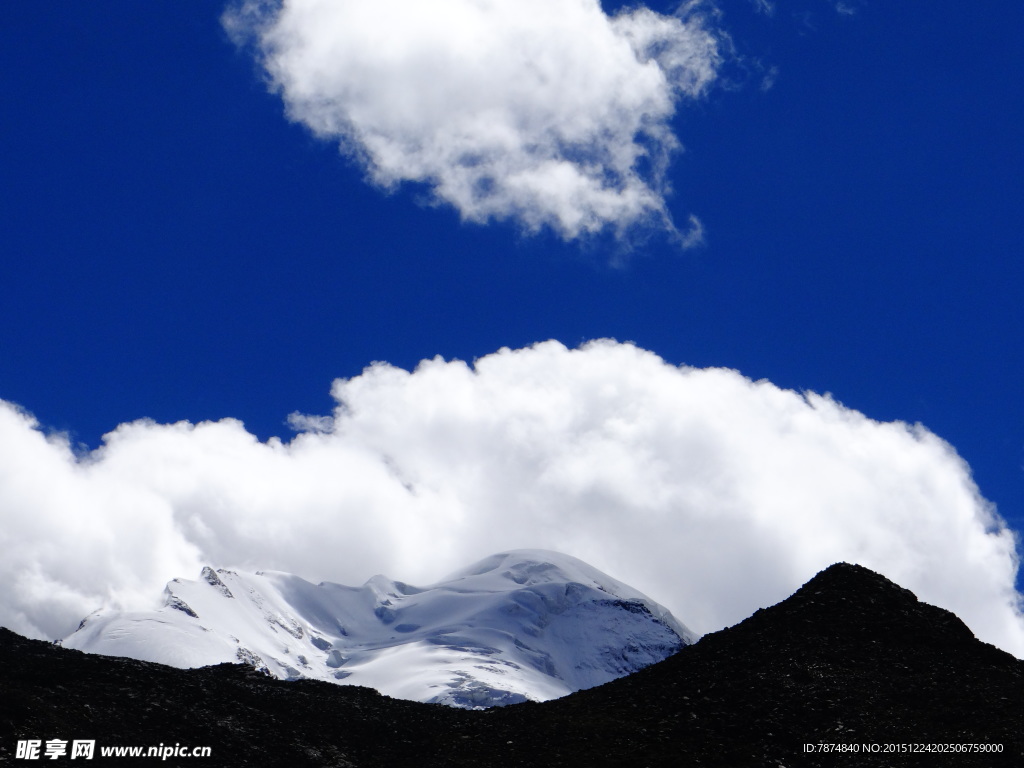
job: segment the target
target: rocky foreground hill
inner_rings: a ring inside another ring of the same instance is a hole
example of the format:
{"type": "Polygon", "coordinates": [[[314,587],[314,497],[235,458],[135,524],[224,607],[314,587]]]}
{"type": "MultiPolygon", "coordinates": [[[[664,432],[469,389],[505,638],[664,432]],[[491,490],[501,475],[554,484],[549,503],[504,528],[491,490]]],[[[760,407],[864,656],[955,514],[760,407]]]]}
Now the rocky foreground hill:
{"type": "MultiPolygon", "coordinates": [[[[475,711],[390,699],[370,690],[313,681],[279,682],[240,665],[181,670],[139,661],[85,654],[0,631],[0,765],[30,765],[16,755],[19,740],[96,740],[95,765],[300,766],[724,766],[1024,766],[1024,662],[976,639],[954,614],[919,602],[911,592],[860,566],[837,564],[818,574],[791,597],[733,627],[708,635],[666,660],[624,678],[553,701],[475,711]],[[208,745],[209,758],[101,758],[101,746],[208,745]]],[[[67,755],[45,764],[78,764],[67,755]]]]}

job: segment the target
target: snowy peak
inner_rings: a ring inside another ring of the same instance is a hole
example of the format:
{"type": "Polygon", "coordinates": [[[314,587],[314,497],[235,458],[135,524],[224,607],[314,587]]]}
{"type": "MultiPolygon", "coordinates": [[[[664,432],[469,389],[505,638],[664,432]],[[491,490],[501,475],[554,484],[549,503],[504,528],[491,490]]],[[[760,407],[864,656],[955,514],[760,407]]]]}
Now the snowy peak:
{"type": "Polygon", "coordinates": [[[428,587],[415,587],[378,574],[358,588],[331,583],[313,584],[289,573],[203,569],[198,580],[173,579],[166,587],[164,608],[150,612],[93,614],[62,645],[87,651],[188,667],[241,661],[282,679],[310,678],[369,686],[394,697],[472,707],[550,699],[612,680],[667,657],[697,638],[662,606],[574,557],[542,550],[519,550],[492,555],[428,587]]]}
{"type": "Polygon", "coordinates": [[[217,574],[211,567],[207,566],[202,569],[201,578],[209,584],[219,590],[226,598],[234,598],[229,589],[226,587],[217,574]]]}
{"type": "Polygon", "coordinates": [[[530,589],[546,583],[570,584],[578,591],[582,586],[636,604],[649,611],[656,620],[670,627],[688,644],[695,642],[697,636],[675,618],[669,611],[640,592],[574,557],[553,551],[536,550],[517,550],[493,555],[447,577],[441,582],[454,590],[463,579],[471,579],[472,589],[479,589],[485,584],[489,584],[497,591],[511,591],[521,588],[530,589]]]}

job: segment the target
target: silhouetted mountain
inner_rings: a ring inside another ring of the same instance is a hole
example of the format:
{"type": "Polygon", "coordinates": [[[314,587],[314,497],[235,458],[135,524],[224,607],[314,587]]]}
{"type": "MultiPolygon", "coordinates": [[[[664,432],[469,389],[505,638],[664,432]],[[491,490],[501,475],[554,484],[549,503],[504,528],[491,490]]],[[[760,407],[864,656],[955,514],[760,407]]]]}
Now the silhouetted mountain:
{"type": "MultiPolygon", "coordinates": [[[[0,631],[0,764],[14,764],[18,739],[95,739],[99,746],[187,745],[212,747],[212,757],[163,763],[214,766],[644,766],[1021,766],[1024,752],[1024,662],[977,640],[954,614],[916,601],[914,595],[863,567],[840,564],[826,569],[786,600],[733,627],[709,635],[670,658],[624,678],[553,701],[474,711],[389,699],[370,690],[311,681],[286,682],[264,678],[250,668],[226,665],[182,671],[145,662],[89,655],[0,631]],[[1002,753],[867,752],[869,744],[913,749],[933,745],[1002,744],[1002,753]],[[804,744],[855,744],[856,753],[804,753],[804,744]]],[[[107,761],[131,766],[130,758],[107,761]]],[[[153,766],[155,757],[135,762],[153,766]]]]}

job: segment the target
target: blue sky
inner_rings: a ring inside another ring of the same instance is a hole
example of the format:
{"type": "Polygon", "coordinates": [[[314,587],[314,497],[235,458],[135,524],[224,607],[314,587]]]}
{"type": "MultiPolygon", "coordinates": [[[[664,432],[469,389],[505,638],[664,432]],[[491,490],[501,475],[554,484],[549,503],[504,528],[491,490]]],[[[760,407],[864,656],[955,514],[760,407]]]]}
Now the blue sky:
{"type": "MultiPolygon", "coordinates": [[[[4,298],[0,305],[0,397],[32,412],[45,429],[68,432],[73,443],[95,448],[119,424],[146,417],[160,423],[237,418],[257,437],[290,436],[287,414],[331,412],[330,381],[354,376],[378,359],[406,369],[436,355],[467,360],[553,338],[572,348],[597,337],[632,341],[674,365],[722,366],[787,389],[826,393],[875,420],[918,422],[957,448],[982,492],[1015,530],[1024,529],[1024,370],[1022,124],[1024,120],[1024,9],[1012,3],[974,13],[950,2],[913,4],[721,1],[711,23],[736,51],[704,93],[680,100],[667,125],[685,148],[670,158],[666,209],[681,230],[694,215],[703,227],[704,244],[687,249],[654,226],[624,245],[611,234],[567,240],[549,226],[533,234],[515,220],[465,223],[451,205],[431,203],[427,184],[405,183],[388,192],[367,182],[365,169],[288,118],[249,50],[237,48],[221,25],[222,7],[165,2],[43,2],[10,5],[0,26],[0,80],[6,103],[0,115],[0,250],[4,298]]],[[[668,15],[673,5],[651,2],[650,9],[668,15]]]]}

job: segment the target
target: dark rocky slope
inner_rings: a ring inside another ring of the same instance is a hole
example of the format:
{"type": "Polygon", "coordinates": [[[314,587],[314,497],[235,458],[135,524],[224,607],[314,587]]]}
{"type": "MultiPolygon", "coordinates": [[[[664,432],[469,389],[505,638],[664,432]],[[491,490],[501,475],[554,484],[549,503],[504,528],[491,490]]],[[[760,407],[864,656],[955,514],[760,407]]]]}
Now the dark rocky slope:
{"type": "MultiPolygon", "coordinates": [[[[181,744],[211,746],[211,758],[168,760],[165,765],[242,766],[602,766],[978,766],[1024,765],[1024,662],[977,640],[954,614],[916,601],[914,595],[863,567],[840,564],[823,571],[783,603],[758,612],[739,625],[707,636],[668,660],[611,683],[549,702],[476,712],[388,699],[369,690],[314,682],[279,682],[234,665],[184,671],[141,662],[81,654],[0,631],[0,764],[33,764],[14,759],[17,739],[95,739],[98,746],[181,744]],[[1002,753],[865,753],[865,745],[1002,744],[1002,753]],[[805,753],[804,744],[858,744],[857,753],[805,753]]],[[[120,759],[105,761],[116,765],[156,765],[160,759],[120,759]]],[[[45,764],[78,763],[65,757],[45,764]]]]}

